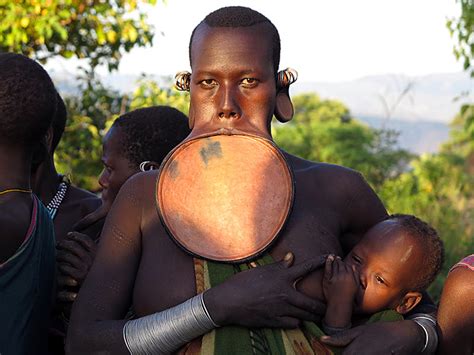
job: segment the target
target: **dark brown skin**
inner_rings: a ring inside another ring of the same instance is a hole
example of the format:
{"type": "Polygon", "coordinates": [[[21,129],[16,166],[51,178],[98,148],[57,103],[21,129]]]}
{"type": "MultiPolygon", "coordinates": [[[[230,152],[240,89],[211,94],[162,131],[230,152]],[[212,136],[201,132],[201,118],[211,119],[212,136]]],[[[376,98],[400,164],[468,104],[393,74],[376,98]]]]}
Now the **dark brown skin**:
{"type": "MultiPolygon", "coordinates": [[[[92,261],[88,259],[89,253],[83,253],[83,247],[68,235],[76,223],[101,205],[101,201],[95,194],[69,184],[64,199],[63,199],[53,221],[57,246],[56,260],[57,264],[56,281],[56,296],[52,318],[50,325],[49,352],[63,354],[64,333],[62,326],[62,321],[58,321],[58,315],[69,310],[71,301],[75,299],[76,293],[71,291],[71,287],[77,286],[80,280],[79,273],[86,275],[92,261]]],[[[32,175],[32,189],[46,206],[54,197],[61,181],[55,168],[52,145],[53,130],[51,126],[47,131],[46,138],[47,154],[45,158],[32,175]]],[[[91,243],[94,248],[96,243],[91,243]]]]}
{"type": "MultiPolygon", "coordinates": [[[[340,255],[352,248],[368,228],[386,217],[386,212],[379,199],[357,172],[339,166],[310,162],[285,154],[295,174],[296,194],[292,213],[284,230],[269,251],[274,260],[281,260],[289,250],[295,254],[295,266],[289,267],[282,262],[240,273],[224,283],[207,291],[204,296],[207,307],[213,319],[220,325],[237,324],[249,326],[295,327],[299,319],[314,319],[314,313],[324,314],[324,307],[313,298],[321,295],[320,271],[310,273],[325,263],[322,255],[330,253],[340,255]],[[309,297],[293,289],[293,282],[306,274],[310,274],[298,285],[309,297]]],[[[192,257],[187,254],[170,239],[161,223],[156,210],[155,191],[157,171],[134,175],[123,186],[107,218],[96,259],[74,305],[68,336],[67,350],[71,353],[128,353],[122,338],[123,318],[131,303],[138,317],[161,311],[183,302],[196,294],[192,257]]],[[[276,88],[272,62],[270,41],[265,25],[257,25],[250,28],[211,28],[201,24],[196,33],[192,48],[191,106],[189,115],[195,120],[195,132],[212,132],[220,129],[241,131],[270,138],[269,123],[275,108],[276,88]]],[[[399,333],[406,351],[414,352],[422,347],[421,329],[407,320],[405,326],[396,323],[381,331],[394,333],[395,343],[400,342],[399,333]]],[[[379,328],[371,327],[353,343],[348,353],[361,353],[361,346],[367,354],[367,344],[381,339],[379,328]]],[[[384,343],[374,347],[374,354],[391,348],[391,344],[384,343]]]]}
{"type": "MultiPolygon", "coordinates": [[[[88,191],[70,185],[67,190],[65,197],[62,202],[54,220],[56,241],[60,242],[66,238],[67,233],[71,231],[73,226],[86,215],[97,209],[101,204],[100,199],[94,194],[88,191]]],[[[53,156],[54,152],[51,150],[52,128],[49,128],[46,138],[48,149],[48,154],[44,161],[41,163],[32,177],[32,187],[34,191],[45,205],[49,203],[56,193],[60,182],[56,169],[53,156]]]]}
{"type": "MultiPolygon", "coordinates": [[[[15,253],[23,242],[30,224],[33,204],[31,194],[14,192],[6,194],[0,195],[0,263],[3,263],[15,253]]],[[[30,175],[31,153],[26,152],[23,148],[10,143],[0,144],[0,191],[13,188],[30,189],[30,175]]]]}
{"type": "MultiPolygon", "coordinates": [[[[65,295],[63,290],[65,286],[73,286],[77,284],[77,269],[90,269],[90,264],[87,258],[83,257],[83,247],[67,234],[73,230],[73,226],[85,216],[96,210],[101,204],[101,200],[94,194],[90,192],[71,185],[69,185],[64,198],[59,208],[53,221],[58,250],[57,256],[58,270],[57,276],[58,298],[59,301],[71,301],[71,295],[65,295]],[[67,255],[74,255],[79,256],[72,259],[67,255]]],[[[44,160],[32,175],[32,186],[33,190],[38,196],[42,202],[46,205],[52,200],[57,191],[58,187],[61,182],[55,167],[51,142],[52,142],[53,131],[51,127],[47,130],[46,139],[48,154],[44,160]]]]}
{"type": "Polygon", "coordinates": [[[438,333],[440,337],[440,344],[438,350],[438,354],[447,355],[453,354],[466,355],[471,355],[474,351],[474,272],[466,267],[458,267],[449,273],[443,289],[439,306],[438,317],[438,333]]]}

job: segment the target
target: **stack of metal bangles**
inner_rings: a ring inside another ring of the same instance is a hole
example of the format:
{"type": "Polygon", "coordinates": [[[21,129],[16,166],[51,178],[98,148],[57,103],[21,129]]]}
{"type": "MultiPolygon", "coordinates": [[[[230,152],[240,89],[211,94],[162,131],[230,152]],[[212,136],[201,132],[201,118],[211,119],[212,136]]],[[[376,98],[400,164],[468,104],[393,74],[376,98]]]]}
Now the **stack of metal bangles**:
{"type": "Polygon", "coordinates": [[[168,354],[177,350],[182,346],[194,339],[218,327],[218,325],[211,318],[204,303],[203,294],[201,293],[179,305],[161,312],[137,319],[128,321],[123,328],[123,337],[130,354],[136,355],[153,354],[168,354]]]}

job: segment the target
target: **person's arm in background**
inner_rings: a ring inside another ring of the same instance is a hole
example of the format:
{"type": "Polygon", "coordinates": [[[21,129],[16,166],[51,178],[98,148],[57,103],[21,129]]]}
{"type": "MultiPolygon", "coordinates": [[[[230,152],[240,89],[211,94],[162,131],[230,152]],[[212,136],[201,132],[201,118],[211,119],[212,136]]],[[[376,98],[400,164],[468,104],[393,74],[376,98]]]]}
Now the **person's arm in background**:
{"type": "MultiPolygon", "coordinates": [[[[457,267],[449,273],[443,289],[439,306],[438,317],[438,322],[440,341],[440,345],[438,349],[438,354],[443,355],[457,354],[462,355],[471,355],[474,351],[474,264],[472,269],[465,267],[457,267]]],[[[470,257],[474,258],[474,255],[470,257]]]]}
{"type": "Polygon", "coordinates": [[[128,351],[122,339],[122,330],[126,320],[121,320],[126,313],[131,302],[133,286],[140,259],[141,247],[140,231],[141,209],[131,205],[130,201],[131,197],[138,198],[142,195],[140,185],[132,182],[125,184],[106,220],[97,253],[96,259],[84,283],[74,304],[67,339],[66,352],[71,353],[87,353],[105,350],[112,353],[127,353],[128,351]]]}

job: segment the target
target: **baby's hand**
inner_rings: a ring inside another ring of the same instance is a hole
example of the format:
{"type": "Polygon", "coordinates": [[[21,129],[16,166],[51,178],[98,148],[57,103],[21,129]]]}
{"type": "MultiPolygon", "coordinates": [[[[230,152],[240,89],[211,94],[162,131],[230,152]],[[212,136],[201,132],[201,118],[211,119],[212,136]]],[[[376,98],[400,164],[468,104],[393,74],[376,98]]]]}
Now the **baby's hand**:
{"type": "Polygon", "coordinates": [[[326,300],[327,308],[323,324],[327,327],[343,329],[347,328],[351,326],[351,319],[353,308],[353,301],[358,289],[359,281],[359,274],[338,257],[331,255],[326,260],[325,267],[325,271],[323,279],[323,290],[326,300]]]}
{"type": "Polygon", "coordinates": [[[359,285],[359,277],[358,272],[354,270],[337,256],[329,255],[326,260],[323,281],[323,291],[327,303],[338,303],[342,302],[351,304],[357,292],[359,285]]]}

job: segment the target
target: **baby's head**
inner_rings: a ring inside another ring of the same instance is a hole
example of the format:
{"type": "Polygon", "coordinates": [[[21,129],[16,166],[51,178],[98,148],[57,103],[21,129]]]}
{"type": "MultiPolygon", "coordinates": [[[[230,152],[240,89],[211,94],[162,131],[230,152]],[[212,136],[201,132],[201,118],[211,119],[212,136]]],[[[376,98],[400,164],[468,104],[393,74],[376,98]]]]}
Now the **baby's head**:
{"type": "Polygon", "coordinates": [[[421,300],[421,292],[429,286],[440,270],[444,259],[444,250],[443,243],[435,229],[415,216],[398,214],[400,215],[393,215],[371,228],[362,239],[345,258],[345,262],[354,267],[360,274],[360,285],[355,301],[355,313],[371,314],[386,309],[393,309],[401,314],[405,314],[414,308],[421,300]]]}

